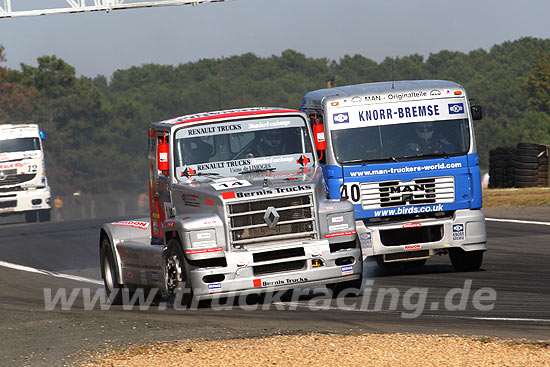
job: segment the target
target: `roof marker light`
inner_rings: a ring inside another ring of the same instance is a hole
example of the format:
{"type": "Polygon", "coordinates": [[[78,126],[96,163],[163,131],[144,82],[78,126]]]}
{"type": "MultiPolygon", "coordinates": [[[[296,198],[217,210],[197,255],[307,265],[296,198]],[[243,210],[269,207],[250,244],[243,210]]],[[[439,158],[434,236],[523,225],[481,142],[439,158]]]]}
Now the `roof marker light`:
{"type": "Polygon", "coordinates": [[[455,90],[454,95],[461,95],[462,93],[462,91],[456,91],[455,90]]]}
{"type": "Polygon", "coordinates": [[[331,106],[338,106],[339,104],[339,102],[331,102],[331,106]]]}

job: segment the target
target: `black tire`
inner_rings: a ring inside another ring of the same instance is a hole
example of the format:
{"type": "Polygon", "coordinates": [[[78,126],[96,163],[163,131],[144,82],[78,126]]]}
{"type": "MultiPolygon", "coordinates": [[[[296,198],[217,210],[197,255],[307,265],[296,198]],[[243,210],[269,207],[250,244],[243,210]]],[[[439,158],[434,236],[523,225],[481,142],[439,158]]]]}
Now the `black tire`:
{"type": "Polygon", "coordinates": [[[475,271],[479,270],[481,266],[483,259],[483,255],[484,251],[465,251],[459,248],[455,248],[449,250],[449,256],[452,264],[456,271],[464,272],[475,271]]]}
{"type": "Polygon", "coordinates": [[[179,240],[173,238],[168,241],[164,259],[164,266],[165,282],[168,298],[170,299],[179,306],[187,307],[191,305],[193,300],[193,295],[192,284],[188,280],[186,269],[185,257],[179,240]]]}
{"type": "Polygon", "coordinates": [[[119,281],[117,269],[108,237],[103,237],[100,253],[101,268],[106,294],[109,298],[112,305],[121,305],[123,301],[122,292],[122,287],[119,281]]]}
{"type": "Polygon", "coordinates": [[[534,143],[518,143],[517,146],[518,149],[538,150],[537,151],[541,149],[541,145],[534,143]]]}
{"type": "Polygon", "coordinates": [[[362,276],[358,279],[356,279],[337,283],[327,284],[326,287],[332,291],[332,297],[335,298],[340,297],[345,291],[346,295],[357,295],[361,289],[362,281],[362,276]]]}
{"type": "Polygon", "coordinates": [[[537,175],[529,176],[527,176],[515,175],[514,178],[515,183],[522,182],[522,183],[531,182],[535,182],[537,179],[537,175]]]}
{"type": "Polygon", "coordinates": [[[51,219],[51,210],[49,209],[44,209],[46,210],[42,210],[38,211],[38,218],[40,222],[49,222],[51,219]]]}
{"type": "Polygon", "coordinates": [[[517,176],[528,176],[526,177],[533,176],[537,176],[538,174],[538,169],[522,169],[518,168],[514,170],[514,174],[517,176]]]}
{"type": "Polygon", "coordinates": [[[519,169],[531,169],[538,170],[539,166],[539,164],[537,163],[528,163],[518,162],[514,162],[513,166],[514,168],[514,170],[519,169]]]}
{"type": "Polygon", "coordinates": [[[536,155],[521,155],[515,154],[512,159],[514,162],[531,163],[537,163],[538,165],[538,159],[536,155]]]}
{"type": "Polygon", "coordinates": [[[25,213],[24,211],[25,221],[28,223],[32,223],[37,222],[38,217],[37,216],[37,212],[35,211],[26,211],[25,213]]]}

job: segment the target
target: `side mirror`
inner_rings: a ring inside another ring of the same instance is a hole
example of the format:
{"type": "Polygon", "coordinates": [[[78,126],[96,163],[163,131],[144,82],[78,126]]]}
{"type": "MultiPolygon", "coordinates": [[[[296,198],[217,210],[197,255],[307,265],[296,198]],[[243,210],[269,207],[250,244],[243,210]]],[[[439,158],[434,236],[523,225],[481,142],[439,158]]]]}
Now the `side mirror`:
{"type": "Polygon", "coordinates": [[[46,132],[44,130],[40,130],[39,133],[40,139],[43,141],[45,141],[46,137],[46,132]]]}
{"type": "Polygon", "coordinates": [[[481,106],[477,105],[472,105],[471,107],[471,111],[472,119],[475,120],[481,120],[482,118],[482,110],[481,106]]]}

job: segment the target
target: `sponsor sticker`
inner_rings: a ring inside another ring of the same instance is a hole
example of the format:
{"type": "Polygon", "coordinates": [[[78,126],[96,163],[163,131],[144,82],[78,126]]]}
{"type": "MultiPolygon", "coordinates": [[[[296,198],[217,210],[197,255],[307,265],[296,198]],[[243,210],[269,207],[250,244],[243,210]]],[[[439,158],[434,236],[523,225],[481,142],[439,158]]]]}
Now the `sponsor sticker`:
{"type": "Polygon", "coordinates": [[[188,255],[193,254],[209,253],[214,252],[223,251],[223,248],[221,247],[217,247],[215,248],[202,249],[192,250],[186,250],[185,253],[186,254],[188,255]]]}
{"type": "Polygon", "coordinates": [[[345,224],[341,224],[329,226],[329,231],[339,231],[344,230],[349,228],[347,227],[349,227],[347,223],[343,223],[345,224]]]}
{"type": "Polygon", "coordinates": [[[303,155],[301,155],[296,161],[296,163],[301,165],[303,167],[307,166],[307,165],[310,161],[307,156],[303,155]]]}
{"type": "Polygon", "coordinates": [[[405,245],[404,247],[404,251],[410,251],[421,250],[422,246],[419,244],[414,244],[410,245],[405,245]]]}
{"type": "Polygon", "coordinates": [[[349,117],[348,112],[340,112],[342,113],[337,113],[333,114],[333,120],[335,124],[344,123],[349,123],[349,117]]]}
{"type": "Polygon", "coordinates": [[[342,276],[350,275],[353,274],[353,265],[346,265],[341,267],[341,272],[342,276]]]}
{"type": "Polygon", "coordinates": [[[362,247],[368,248],[372,248],[372,234],[369,230],[369,232],[365,232],[360,234],[360,241],[362,245],[362,247]]]}
{"type": "Polygon", "coordinates": [[[420,224],[422,223],[407,223],[405,224],[401,227],[405,229],[408,228],[415,228],[423,226],[420,224]]]}
{"type": "Polygon", "coordinates": [[[336,216],[338,217],[333,217],[331,220],[332,223],[339,223],[344,221],[344,217],[342,216],[336,216]]]}
{"type": "Polygon", "coordinates": [[[464,224],[455,224],[452,226],[453,236],[453,240],[457,241],[458,240],[464,240],[465,238],[464,224]]]}
{"type": "Polygon", "coordinates": [[[208,284],[209,293],[218,293],[222,291],[222,287],[221,283],[210,283],[212,284],[208,284]]]}
{"type": "Polygon", "coordinates": [[[355,235],[356,233],[356,231],[344,231],[346,232],[331,233],[325,234],[325,238],[329,238],[341,236],[350,235],[355,235]]]}
{"type": "Polygon", "coordinates": [[[125,226],[147,230],[149,226],[149,224],[148,222],[136,221],[121,221],[117,222],[114,222],[110,224],[120,226],[125,226]]]}
{"type": "Polygon", "coordinates": [[[304,277],[300,277],[298,278],[287,278],[281,279],[267,280],[255,279],[254,282],[254,287],[266,287],[277,286],[293,284],[305,282],[309,281],[307,280],[309,279],[304,277]],[[259,283],[259,285],[255,284],[259,283]]]}
{"type": "Polygon", "coordinates": [[[453,104],[448,104],[449,114],[460,114],[464,113],[464,104],[462,103],[451,103],[453,104]]]}
{"type": "Polygon", "coordinates": [[[151,272],[151,277],[154,282],[159,282],[159,277],[158,272],[151,272]]]}
{"type": "Polygon", "coordinates": [[[210,239],[211,237],[211,233],[207,232],[201,232],[203,233],[198,233],[197,235],[197,239],[210,239]]]}

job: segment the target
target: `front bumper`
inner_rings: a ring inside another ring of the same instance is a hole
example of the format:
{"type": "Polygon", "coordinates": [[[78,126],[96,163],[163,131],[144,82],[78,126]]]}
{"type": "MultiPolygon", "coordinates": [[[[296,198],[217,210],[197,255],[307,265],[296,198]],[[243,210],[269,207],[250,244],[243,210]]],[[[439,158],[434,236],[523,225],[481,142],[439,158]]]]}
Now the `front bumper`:
{"type": "Polygon", "coordinates": [[[50,187],[35,189],[31,189],[23,191],[4,192],[0,194],[0,213],[8,213],[12,212],[15,213],[27,211],[51,209],[50,198],[51,198],[50,187]]]}
{"type": "Polygon", "coordinates": [[[244,251],[226,252],[227,267],[197,268],[190,271],[189,275],[195,296],[199,299],[207,299],[221,296],[228,297],[247,294],[255,294],[307,287],[312,287],[356,279],[362,277],[362,261],[360,248],[346,249],[330,253],[329,243],[325,240],[320,240],[288,245],[244,251]],[[266,261],[254,261],[254,254],[280,250],[291,251],[302,247],[305,255],[266,261]],[[213,282],[205,282],[205,276],[224,276],[223,281],[213,282]],[[322,262],[323,266],[313,267],[313,261],[322,262]],[[300,269],[285,270],[291,264],[300,269]],[[264,273],[266,266],[271,269],[269,273],[264,273]]]}
{"type": "MultiPolygon", "coordinates": [[[[412,221],[394,222],[387,224],[372,224],[367,226],[363,221],[356,221],[356,230],[360,241],[363,254],[363,258],[371,256],[392,254],[423,251],[428,254],[423,257],[429,257],[437,253],[442,250],[453,248],[460,248],[466,251],[487,250],[486,241],[485,216],[481,210],[467,210],[457,210],[454,214],[452,218],[434,219],[421,219],[412,221]],[[406,226],[414,226],[426,227],[433,226],[442,226],[443,234],[440,240],[432,242],[425,242],[391,246],[386,246],[382,243],[381,236],[381,231],[403,229],[403,236],[406,236],[406,226]]],[[[407,259],[405,254],[403,260],[407,259]]]]}

